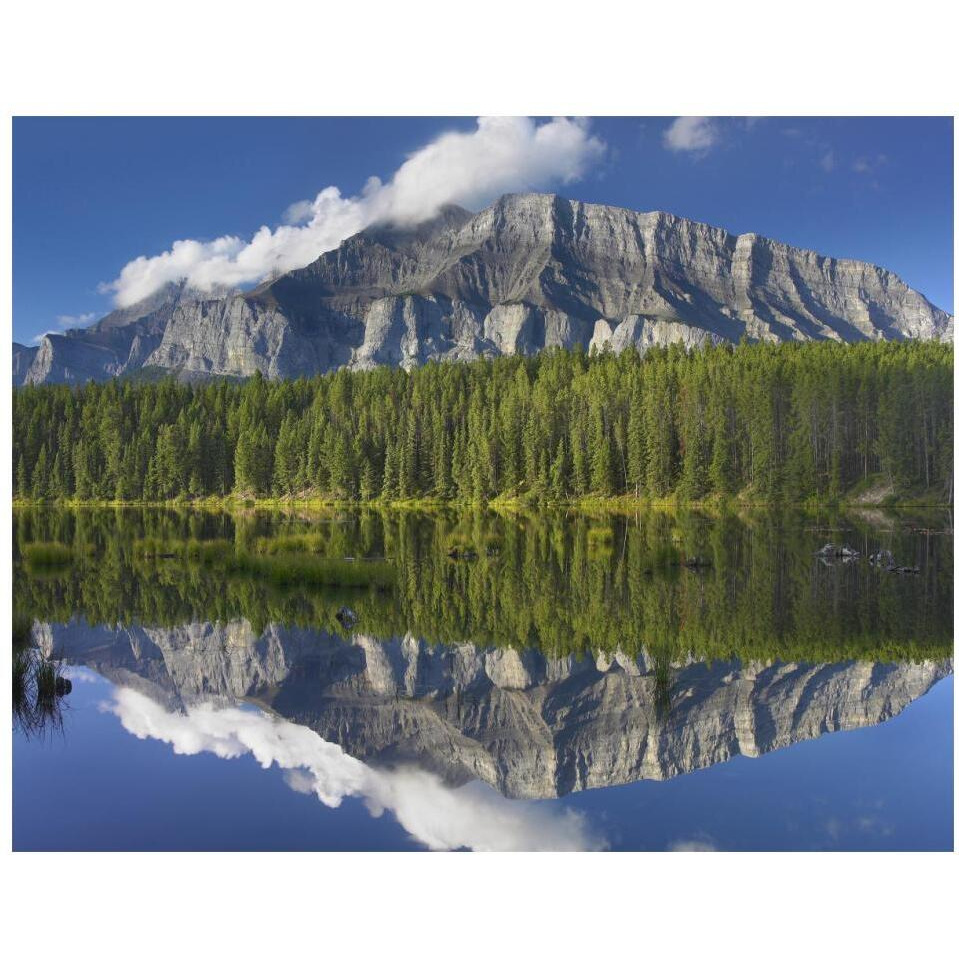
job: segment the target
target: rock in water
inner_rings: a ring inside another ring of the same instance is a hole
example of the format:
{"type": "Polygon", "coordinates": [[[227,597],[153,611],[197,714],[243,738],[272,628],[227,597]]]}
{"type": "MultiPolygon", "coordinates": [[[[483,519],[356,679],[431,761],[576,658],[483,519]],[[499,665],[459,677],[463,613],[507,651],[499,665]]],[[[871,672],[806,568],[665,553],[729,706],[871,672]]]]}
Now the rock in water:
{"type": "Polygon", "coordinates": [[[858,261],[834,259],[751,234],[736,236],[724,230],[660,212],[643,213],[540,194],[506,195],[478,214],[448,206],[435,219],[411,229],[378,226],[356,234],[303,269],[294,270],[245,293],[202,294],[173,283],[141,303],[109,315],[90,328],[42,337],[38,348],[19,347],[14,354],[14,383],[79,382],[143,370],[172,373],[187,379],[218,375],[288,377],[386,364],[410,368],[431,359],[467,360],[481,356],[534,352],[551,346],[620,349],[675,343],[691,346],[742,339],[797,340],[933,339],[952,336],[953,318],[885,269],[858,261]]]}
{"type": "Polygon", "coordinates": [[[834,565],[833,561],[837,560],[842,563],[850,563],[858,560],[860,556],[859,552],[851,547],[844,545],[839,545],[828,543],[814,554],[828,565],[834,565]]]}
{"type": "Polygon", "coordinates": [[[343,606],[335,613],[336,618],[344,628],[351,629],[355,626],[358,620],[357,614],[349,607],[343,606]]]}

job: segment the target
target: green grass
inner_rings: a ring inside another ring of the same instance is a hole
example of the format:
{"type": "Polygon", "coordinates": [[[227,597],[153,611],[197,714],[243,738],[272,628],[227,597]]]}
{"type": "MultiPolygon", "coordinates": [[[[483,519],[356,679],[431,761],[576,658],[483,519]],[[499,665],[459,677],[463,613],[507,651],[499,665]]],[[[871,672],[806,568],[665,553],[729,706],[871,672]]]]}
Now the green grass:
{"type": "Polygon", "coordinates": [[[34,670],[34,679],[36,690],[36,697],[38,704],[42,707],[48,707],[50,703],[54,702],[57,696],[57,682],[62,671],[62,664],[41,657],[36,659],[34,670]]]}
{"type": "Polygon", "coordinates": [[[256,538],[249,549],[237,548],[233,542],[226,539],[174,541],[148,539],[136,541],[135,554],[146,559],[171,558],[205,566],[230,575],[256,577],[277,586],[305,585],[331,587],[389,589],[395,583],[395,569],[386,561],[327,557],[318,554],[325,546],[325,538],[319,533],[256,538]]]}
{"type": "Polygon", "coordinates": [[[587,554],[592,559],[608,558],[613,554],[614,539],[613,530],[607,526],[592,526],[587,530],[586,535],[587,554]]]}
{"type": "Polygon", "coordinates": [[[461,553],[468,551],[474,552],[478,555],[484,552],[491,555],[502,548],[502,542],[500,537],[490,530],[483,530],[471,532],[463,529],[454,529],[442,536],[441,543],[442,547],[447,553],[454,551],[461,553]]]}
{"type": "Polygon", "coordinates": [[[210,566],[223,565],[228,565],[233,562],[236,552],[235,544],[231,541],[223,539],[203,540],[196,540],[192,539],[179,546],[183,554],[188,560],[210,566]]]}
{"type": "Polygon", "coordinates": [[[12,668],[12,708],[14,727],[29,737],[62,730],[63,716],[62,697],[69,692],[69,683],[63,675],[64,665],[60,660],[45,658],[37,647],[21,646],[14,649],[12,668]]]}
{"type": "Polygon", "coordinates": [[[143,558],[158,558],[175,554],[176,550],[176,544],[152,537],[136,540],[133,545],[133,551],[136,556],[143,558]]]}
{"type": "Polygon", "coordinates": [[[140,559],[157,560],[176,559],[202,563],[208,565],[228,562],[236,550],[232,541],[222,539],[208,540],[168,540],[150,537],[134,541],[133,554],[140,559]]]}
{"type": "Polygon", "coordinates": [[[609,527],[594,526],[587,529],[587,543],[590,547],[609,546],[613,544],[613,530],[609,527]]]}
{"type": "Polygon", "coordinates": [[[295,554],[321,554],[326,551],[327,543],[325,535],[321,533],[304,533],[302,534],[279,535],[259,538],[253,541],[252,550],[257,553],[264,555],[295,554]]]}
{"type": "MultiPolygon", "coordinates": [[[[861,495],[869,484],[858,484],[854,488],[834,497],[811,497],[804,499],[773,502],[748,490],[733,494],[714,493],[703,499],[685,499],[674,493],[662,498],[624,493],[603,497],[594,494],[559,498],[535,496],[531,494],[503,494],[489,501],[459,497],[448,499],[426,496],[405,499],[380,497],[369,501],[363,501],[307,492],[284,497],[261,496],[254,498],[246,494],[232,493],[224,495],[210,494],[195,497],[183,496],[162,500],[147,499],[125,500],[96,498],[83,500],[73,497],[52,501],[22,496],[15,497],[12,505],[17,510],[46,505],[73,508],[83,507],[116,508],[145,507],[186,507],[216,511],[231,511],[249,509],[286,511],[294,507],[320,510],[360,507],[389,512],[409,511],[427,513],[476,508],[482,506],[504,513],[549,508],[562,508],[599,516],[628,515],[641,508],[672,512],[679,508],[693,508],[715,512],[775,507],[807,508],[853,506],[863,505],[861,495]]],[[[945,489],[916,487],[892,494],[876,504],[888,508],[936,508],[949,506],[948,493],[945,489]]]]}
{"type": "Polygon", "coordinates": [[[380,560],[354,560],[320,557],[309,555],[285,554],[280,557],[264,557],[249,553],[238,553],[230,570],[259,576],[275,585],[284,586],[303,585],[348,588],[363,588],[390,589],[396,581],[395,571],[391,564],[380,560]]]}
{"type": "Polygon", "coordinates": [[[55,542],[36,542],[23,545],[22,551],[25,562],[31,567],[36,569],[57,568],[68,566],[73,563],[75,555],[73,550],[61,543],[55,542]]]}

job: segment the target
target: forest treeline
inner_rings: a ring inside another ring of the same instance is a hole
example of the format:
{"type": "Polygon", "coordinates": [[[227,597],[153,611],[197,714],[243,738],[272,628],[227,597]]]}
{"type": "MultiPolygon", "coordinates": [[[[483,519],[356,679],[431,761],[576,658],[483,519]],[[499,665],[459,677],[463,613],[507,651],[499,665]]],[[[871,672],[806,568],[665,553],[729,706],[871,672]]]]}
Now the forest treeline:
{"type": "Polygon", "coordinates": [[[900,489],[952,495],[953,348],[939,342],[815,343],[715,345],[689,352],[677,346],[611,355],[558,350],[465,363],[430,363],[409,372],[386,366],[363,372],[342,370],[306,380],[182,383],[169,378],[153,383],[118,380],[81,386],[29,386],[13,391],[14,494],[21,499],[155,501],[225,495],[357,500],[430,498],[478,502],[504,496],[546,501],[621,495],[691,500],[738,495],[764,502],[836,500],[882,478],[900,489]]]}

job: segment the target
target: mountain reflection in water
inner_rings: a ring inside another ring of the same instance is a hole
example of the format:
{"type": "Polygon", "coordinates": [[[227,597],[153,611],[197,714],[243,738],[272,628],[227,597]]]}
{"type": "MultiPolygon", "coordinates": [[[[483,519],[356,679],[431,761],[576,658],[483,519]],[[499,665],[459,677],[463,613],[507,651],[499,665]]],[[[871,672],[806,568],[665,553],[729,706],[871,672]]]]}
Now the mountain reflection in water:
{"type": "Polygon", "coordinates": [[[113,684],[106,706],[134,736],[169,744],[176,753],[253,758],[282,770],[287,785],[333,807],[352,796],[375,815],[388,811],[414,841],[434,849],[595,849],[617,844],[593,818],[569,804],[612,786],[679,777],[741,756],[756,757],[834,732],[876,726],[894,717],[952,672],[952,546],[950,518],[731,516],[648,513],[627,518],[539,515],[511,518],[489,513],[410,516],[364,512],[310,516],[206,514],[187,510],[51,510],[15,513],[15,606],[43,656],[95,671],[113,684]],[[820,562],[815,551],[828,539],[850,544],[864,559],[834,566],[820,562]],[[920,573],[900,576],[865,561],[873,549],[887,550],[920,573]],[[36,558],[64,555],[54,566],[36,558]]]}
{"type": "MultiPolygon", "coordinates": [[[[741,755],[755,756],[830,732],[874,725],[896,715],[952,670],[952,659],[919,662],[757,663],[688,661],[668,664],[668,689],[662,690],[663,672],[651,658],[597,655],[551,659],[536,651],[431,645],[410,636],[383,640],[358,634],[346,639],[326,632],[271,626],[258,635],[246,621],[167,628],[126,627],[115,630],[75,623],[37,625],[34,630],[42,649],[58,649],[72,662],[90,667],[166,717],[208,715],[217,707],[252,702],[356,759],[380,768],[416,766],[454,787],[479,779],[510,798],[536,799],[646,779],[667,779],[741,755]],[[665,693],[670,708],[660,708],[665,693]]],[[[138,733],[151,726],[127,726],[138,733]]]]}
{"type": "Polygon", "coordinates": [[[389,810],[412,838],[433,850],[466,848],[481,851],[544,850],[574,851],[604,848],[601,836],[594,834],[581,814],[536,803],[509,801],[479,782],[452,789],[434,775],[414,767],[378,770],[350,756],[308,728],[261,711],[218,706],[206,701],[181,711],[169,710],[142,693],[129,688],[116,688],[111,701],[105,705],[134,736],[168,742],[179,755],[209,752],[228,760],[250,753],[265,768],[275,765],[284,771],[287,784],[296,791],[315,794],[326,806],[337,807],[345,797],[360,797],[375,817],[389,810]]]}

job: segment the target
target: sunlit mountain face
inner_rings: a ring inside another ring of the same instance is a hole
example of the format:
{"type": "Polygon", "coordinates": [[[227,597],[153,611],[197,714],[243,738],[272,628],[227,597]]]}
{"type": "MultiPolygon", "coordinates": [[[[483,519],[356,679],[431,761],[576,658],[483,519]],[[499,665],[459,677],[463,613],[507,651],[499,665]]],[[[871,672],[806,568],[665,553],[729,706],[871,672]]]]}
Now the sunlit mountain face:
{"type": "Polygon", "coordinates": [[[16,611],[39,658],[60,664],[70,681],[54,736],[17,735],[15,839],[19,848],[360,848],[503,849],[736,848],[951,848],[952,542],[948,517],[937,514],[733,515],[642,513],[618,518],[553,515],[324,513],[279,515],[124,509],[115,511],[36,509],[15,513],[16,611]],[[91,803],[118,804],[112,827],[61,798],[64,827],[54,827],[58,778],[70,775],[91,803]],[[858,557],[822,553],[825,542],[846,544],[858,557]],[[868,558],[889,551],[908,573],[868,558]]]}

